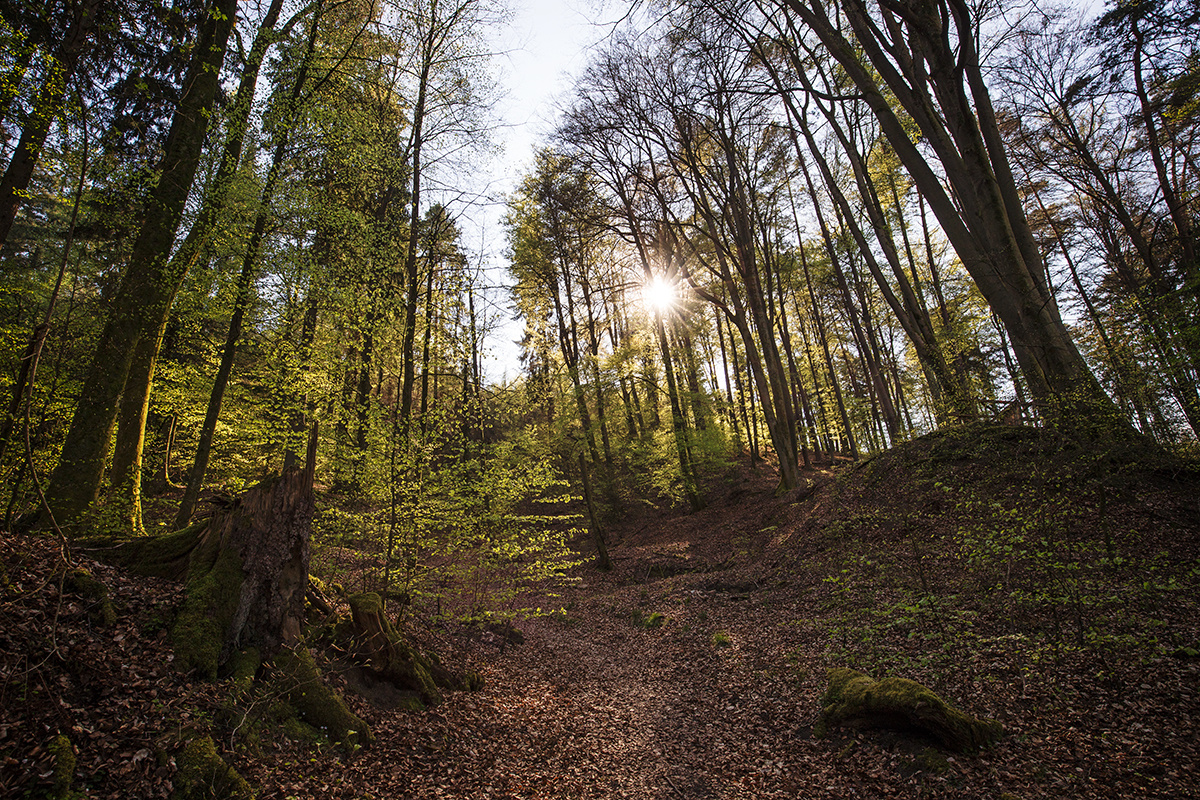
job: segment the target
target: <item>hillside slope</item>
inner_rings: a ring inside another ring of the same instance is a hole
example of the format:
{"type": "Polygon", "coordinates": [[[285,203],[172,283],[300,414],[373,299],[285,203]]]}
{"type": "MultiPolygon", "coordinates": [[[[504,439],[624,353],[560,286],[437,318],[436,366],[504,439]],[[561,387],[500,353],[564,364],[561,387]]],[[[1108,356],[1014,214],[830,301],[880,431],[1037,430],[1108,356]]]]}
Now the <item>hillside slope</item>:
{"type": "Polygon", "coordinates": [[[692,516],[653,510],[629,514],[610,533],[615,569],[605,574],[586,564],[563,597],[530,599],[558,612],[517,623],[517,633],[446,626],[410,631],[451,660],[478,668],[488,680],[482,692],[450,694],[443,705],[421,712],[387,710],[347,692],[351,707],[373,726],[376,742],[350,751],[272,725],[269,703],[237,699],[233,682],[194,683],[171,668],[163,624],[178,597],[178,588],[86,564],[108,588],[116,620],[106,625],[99,605],[67,578],[55,543],[2,536],[0,614],[0,795],[54,796],[56,737],[66,736],[77,755],[69,786],[90,797],[169,796],[186,739],[205,734],[263,797],[755,798],[770,797],[1183,797],[1196,793],[1200,743],[1200,478],[1193,466],[1142,454],[1106,454],[1069,448],[1044,431],[995,426],[931,435],[862,462],[805,471],[809,486],[777,498],[769,470],[736,472],[711,488],[709,508],[692,516]],[[1006,730],[1000,743],[976,756],[950,755],[912,733],[836,727],[825,739],[812,736],[829,667],[919,680],[973,715],[998,719],[1006,730]]]}

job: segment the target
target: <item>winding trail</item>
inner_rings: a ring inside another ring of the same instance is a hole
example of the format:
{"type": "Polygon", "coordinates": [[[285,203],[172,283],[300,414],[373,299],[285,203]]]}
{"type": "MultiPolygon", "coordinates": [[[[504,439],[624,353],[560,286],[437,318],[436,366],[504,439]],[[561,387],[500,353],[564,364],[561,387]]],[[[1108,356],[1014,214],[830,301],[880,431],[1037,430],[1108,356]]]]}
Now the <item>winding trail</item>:
{"type": "Polygon", "coordinates": [[[751,584],[721,585],[732,576],[724,573],[683,574],[657,580],[636,580],[641,567],[630,562],[610,575],[588,574],[587,583],[569,591],[567,614],[521,622],[524,641],[497,653],[498,639],[479,643],[494,650],[485,671],[488,687],[477,694],[454,694],[434,712],[376,721],[389,741],[373,753],[376,760],[396,762],[390,775],[378,777],[391,797],[660,798],[745,798],[855,796],[838,790],[835,769],[814,772],[815,754],[830,747],[809,737],[819,688],[812,677],[814,655],[803,652],[804,624],[797,624],[797,597],[793,587],[759,588],[751,584]],[[661,627],[645,628],[636,620],[654,612],[665,616],[661,627]],[[713,641],[721,633],[729,643],[713,641]]]}

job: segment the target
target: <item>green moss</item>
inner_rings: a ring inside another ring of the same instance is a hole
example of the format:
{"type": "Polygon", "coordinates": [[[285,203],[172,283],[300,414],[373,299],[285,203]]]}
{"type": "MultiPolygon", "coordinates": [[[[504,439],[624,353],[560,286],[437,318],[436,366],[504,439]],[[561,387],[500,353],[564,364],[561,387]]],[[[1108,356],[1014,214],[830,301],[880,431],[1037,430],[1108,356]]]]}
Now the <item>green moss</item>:
{"type": "Polygon", "coordinates": [[[218,755],[212,738],[204,736],[191,740],[176,758],[177,772],[173,781],[175,787],[171,796],[172,800],[253,800],[254,794],[248,783],[218,755]]]}
{"type": "Polygon", "coordinates": [[[1200,658],[1200,641],[1192,646],[1182,646],[1176,649],[1171,653],[1172,657],[1180,659],[1195,659],[1200,658]]]}
{"type": "Polygon", "coordinates": [[[442,703],[443,697],[433,677],[433,663],[391,633],[393,652],[384,675],[397,684],[412,686],[419,692],[424,702],[430,705],[442,703]]]}
{"type": "Polygon", "coordinates": [[[171,632],[172,642],[178,663],[182,669],[196,672],[209,680],[216,679],[219,658],[226,633],[237,607],[243,575],[240,558],[232,550],[220,550],[207,571],[201,572],[194,565],[193,572],[198,574],[189,578],[186,597],[180,608],[171,632]]]}
{"type": "Polygon", "coordinates": [[[351,712],[342,698],[325,684],[318,671],[313,656],[304,647],[297,650],[284,649],[275,659],[275,664],[280,673],[287,699],[305,722],[324,732],[333,740],[342,743],[363,745],[374,740],[368,724],[351,712]]]}
{"type": "Polygon", "coordinates": [[[371,592],[353,594],[348,598],[348,602],[354,611],[364,614],[382,614],[383,609],[381,597],[378,594],[371,592]]]}
{"type": "Polygon", "coordinates": [[[408,687],[419,692],[425,704],[435,705],[444,699],[433,675],[440,674],[444,678],[443,685],[450,686],[453,682],[448,672],[405,643],[393,629],[382,612],[383,607],[380,597],[374,593],[363,593],[350,596],[348,600],[354,615],[360,619],[374,615],[378,616],[389,644],[373,653],[372,668],[387,680],[399,686],[408,687]]]}
{"type": "Polygon", "coordinates": [[[824,699],[824,711],[814,733],[821,736],[830,727],[853,720],[884,727],[909,728],[931,736],[948,749],[958,752],[972,752],[994,743],[1002,735],[1002,727],[997,721],[976,719],[956,709],[927,688],[911,680],[900,678],[888,678],[878,681],[848,668],[834,668],[829,671],[829,687],[824,699]]]}
{"type": "Polygon", "coordinates": [[[77,762],[73,746],[68,737],[64,735],[59,735],[50,741],[48,749],[53,761],[53,787],[49,796],[54,800],[68,800],[72,795],[71,788],[74,778],[77,762]]]}
{"type": "Polygon", "coordinates": [[[328,744],[328,738],[321,733],[318,729],[299,719],[296,709],[288,703],[280,701],[273,704],[270,709],[269,722],[273,730],[280,732],[289,740],[310,746],[315,746],[319,744],[328,744]]]}
{"type": "Polygon", "coordinates": [[[232,686],[232,694],[235,698],[243,696],[249,692],[261,663],[261,655],[258,648],[250,647],[239,651],[231,657],[229,665],[230,679],[232,686]]]}
{"type": "Polygon", "coordinates": [[[653,612],[646,614],[639,609],[635,609],[632,613],[633,626],[648,630],[661,628],[667,620],[661,613],[653,612]]]}
{"type": "MultiPolygon", "coordinates": [[[[138,574],[171,579],[179,579],[185,576],[189,567],[195,560],[194,552],[209,524],[209,520],[202,520],[183,529],[166,535],[141,537],[120,541],[110,537],[93,537],[82,541],[82,546],[103,561],[125,567],[138,574]]],[[[214,549],[210,554],[210,564],[215,555],[214,549]]]]}
{"type": "Polygon", "coordinates": [[[79,568],[67,573],[64,582],[65,590],[81,596],[89,601],[88,611],[89,617],[96,626],[103,627],[109,627],[116,622],[116,613],[112,603],[108,596],[108,590],[106,586],[95,578],[87,569],[79,568]]]}
{"type": "Polygon", "coordinates": [[[401,699],[396,706],[396,710],[417,713],[424,711],[426,707],[419,697],[415,696],[409,696],[401,699]]]}

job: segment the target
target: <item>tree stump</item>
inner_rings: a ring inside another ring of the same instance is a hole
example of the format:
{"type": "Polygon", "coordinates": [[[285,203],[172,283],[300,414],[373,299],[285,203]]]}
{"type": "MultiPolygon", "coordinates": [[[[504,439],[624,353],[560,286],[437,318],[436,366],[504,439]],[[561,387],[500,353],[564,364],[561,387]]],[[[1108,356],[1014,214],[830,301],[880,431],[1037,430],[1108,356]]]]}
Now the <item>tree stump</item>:
{"type": "Polygon", "coordinates": [[[308,588],[309,546],[313,508],[312,471],[295,467],[252,487],[236,498],[218,503],[210,517],[171,535],[135,539],[94,554],[141,574],[186,580],[186,596],[172,628],[172,642],[179,665],[211,679],[238,649],[256,646],[266,660],[299,637],[304,619],[304,598],[308,588]]]}
{"type": "Polygon", "coordinates": [[[878,681],[848,668],[834,668],[829,671],[829,687],[824,699],[825,706],[818,727],[818,733],[841,723],[915,731],[930,736],[948,750],[963,753],[973,752],[997,742],[1003,732],[999,722],[974,718],[951,706],[929,689],[911,680],[900,678],[888,678],[878,681]]]}
{"type": "Polygon", "coordinates": [[[426,705],[434,705],[442,701],[441,688],[470,688],[471,681],[457,681],[450,672],[405,643],[384,615],[381,600],[376,593],[353,594],[349,599],[354,634],[358,649],[358,658],[379,677],[398,687],[418,692],[426,705]]]}

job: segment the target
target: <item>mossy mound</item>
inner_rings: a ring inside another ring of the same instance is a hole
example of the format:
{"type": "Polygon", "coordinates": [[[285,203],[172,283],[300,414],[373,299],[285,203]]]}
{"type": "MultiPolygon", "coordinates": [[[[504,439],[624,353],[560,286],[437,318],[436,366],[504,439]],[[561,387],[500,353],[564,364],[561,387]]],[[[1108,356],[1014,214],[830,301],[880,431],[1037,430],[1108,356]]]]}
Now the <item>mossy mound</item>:
{"type": "Polygon", "coordinates": [[[253,800],[255,795],[248,783],[219,756],[212,738],[204,736],[189,742],[176,758],[177,772],[174,779],[174,790],[171,795],[172,800],[253,800]]]}
{"type": "Polygon", "coordinates": [[[975,752],[996,742],[1003,733],[999,722],[974,718],[956,709],[923,685],[904,678],[887,678],[877,681],[863,674],[847,668],[834,668],[829,671],[829,687],[824,698],[824,707],[817,733],[844,723],[915,731],[930,737],[949,750],[962,753],[975,752]]]}
{"type": "Polygon", "coordinates": [[[316,666],[313,656],[306,648],[283,649],[275,659],[275,665],[287,700],[297,711],[304,722],[322,731],[331,739],[340,743],[364,745],[374,740],[369,725],[349,710],[343,698],[333,691],[323,680],[316,666]]]}
{"type": "Polygon", "coordinates": [[[73,782],[77,763],[76,755],[70,739],[64,735],[58,735],[49,743],[48,750],[53,760],[53,785],[49,797],[53,800],[68,800],[72,795],[71,787],[73,782]]]}
{"type": "Polygon", "coordinates": [[[64,589],[85,599],[89,604],[87,610],[92,623],[100,627],[108,627],[115,623],[116,619],[115,609],[110,599],[107,587],[95,578],[89,570],[78,568],[67,573],[64,580],[64,589]]]}
{"type": "Polygon", "coordinates": [[[1082,485],[1102,485],[1110,488],[1157,481],[1165,470],[1173,480],[1199,478],[1197,465],[1168,454],[1147,439],[1080,441],[1049,428],[982,422],[964,426],[946,427],[905,442],[859,462],[841,478],[843,485],[853,484],[891,494],[904,485],[920,485],[934,479],[953,486],[976,486],[999,491],[1029,482],[1031,465],[1053,465],[1057,479],[1082,485]]]}

